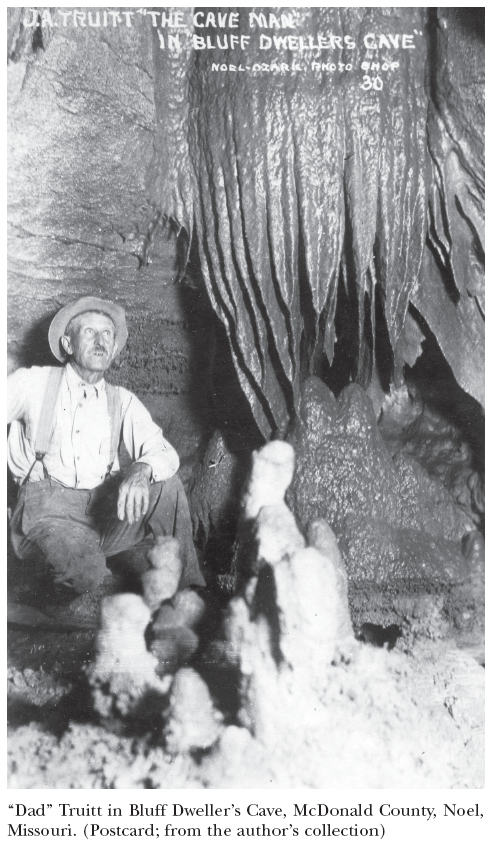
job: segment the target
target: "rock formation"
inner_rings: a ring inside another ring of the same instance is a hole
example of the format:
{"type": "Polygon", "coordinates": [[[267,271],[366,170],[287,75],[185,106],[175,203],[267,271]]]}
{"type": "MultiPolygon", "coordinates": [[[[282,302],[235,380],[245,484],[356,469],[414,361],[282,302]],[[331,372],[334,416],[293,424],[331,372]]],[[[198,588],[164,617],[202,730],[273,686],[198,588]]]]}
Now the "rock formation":
{"type": "Polygon", "coordinates": [[[317,377],[310,377],[303,386],[299,420],[292,435],[297,457],[296,470],[289,500],[302,526],[306,527],[314,518],[325,518],[333,528],[341,548],[350,578],[356,582],[367,580],[379,585],[392,580],[413,580],[440,583],[466,581],[469,576],[461,550],[461,538],[474,528],[474,524],[453,500],[441,481],[428,476],[416,460],[401,454],[392,459],[379,431],[371,402],[359,386],[355,384],[343,390],[337,401],[326,386],[317,377]]]}
{"type": "Polygon", "coordinates": [[[176,593],[183,568],[179,553],[179,543],[175,538],[158,536],[155,544],[146,555],[151,568],[142,575],[143,599],[152,612],[158,609],[164,601],[173,597],[176,593]]]}

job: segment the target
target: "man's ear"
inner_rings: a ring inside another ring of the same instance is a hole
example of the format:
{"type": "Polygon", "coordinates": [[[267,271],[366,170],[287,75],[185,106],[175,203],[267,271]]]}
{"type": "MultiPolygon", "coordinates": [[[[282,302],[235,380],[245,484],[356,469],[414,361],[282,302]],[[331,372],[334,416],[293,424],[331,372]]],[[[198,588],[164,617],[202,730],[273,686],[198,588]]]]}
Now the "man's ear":
{"type": "Polygon", "coordinates": [[[62,335],[60,339],[61,344],[63,348],[67,355],[72,355],[73,351],[73,349],[71,343],[70,337],[66,335],[62,335]]]}
{"type": "Polygon", "coordinates": [[[115,342],[114,348],[112,354],[111,360],[112,362],[115,358],[117,354],[118,350],[118,344],[115,342]]]}

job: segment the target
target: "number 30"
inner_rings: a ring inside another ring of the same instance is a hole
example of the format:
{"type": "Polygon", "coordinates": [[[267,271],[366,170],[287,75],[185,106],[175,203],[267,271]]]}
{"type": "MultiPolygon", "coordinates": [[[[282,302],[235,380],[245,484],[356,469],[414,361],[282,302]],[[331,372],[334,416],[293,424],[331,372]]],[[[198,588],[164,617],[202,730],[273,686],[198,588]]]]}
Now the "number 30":
{"type": "Polygon", "coordinates": [[[361,86],[363,90],[370,90],[371,88],[378,91],[382,90],[383,86],[383,82],[379,75],[372,79],[366,74],[363,78],[363,83],[361,86]]]}

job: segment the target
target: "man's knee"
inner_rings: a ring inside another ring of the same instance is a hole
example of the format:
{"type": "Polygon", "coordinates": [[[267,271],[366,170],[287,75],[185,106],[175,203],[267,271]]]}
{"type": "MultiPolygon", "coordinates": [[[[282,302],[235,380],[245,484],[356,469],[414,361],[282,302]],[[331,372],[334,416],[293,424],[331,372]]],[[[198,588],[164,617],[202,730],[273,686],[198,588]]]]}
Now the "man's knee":
{"type": "Polygon", "coordinates": [[[77,593],[84,593],[95,589],[110,574],[106,566],[106,559],[99,547],[97,536],[85,528],[74,524],[68,532],[66,523],[59,525],[55,522],[47,522],[45,526],[39,526],[36,531],[29,533],[28,540],[35,544],[44,558],[49,572],[55,583],[64,585],[72,589],[77,593]]]}

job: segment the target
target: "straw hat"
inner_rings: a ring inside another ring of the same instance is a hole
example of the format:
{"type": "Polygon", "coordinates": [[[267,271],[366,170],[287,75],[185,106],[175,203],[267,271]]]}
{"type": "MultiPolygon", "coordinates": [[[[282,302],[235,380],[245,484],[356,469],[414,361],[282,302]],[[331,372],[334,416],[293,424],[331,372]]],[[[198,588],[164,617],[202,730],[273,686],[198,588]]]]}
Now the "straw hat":
{"type": "Polygon", "coordinates": [[[115,339],[120,353],[126,342],[128,335],[124,308],[110,301],[92,297],[83,297],[66,305],[56,314],[51,323],[48,334],[49,344],[53,354],[60,362],[65,362],[66,354],[61,346],[60,341],[71,319],[84,312],[102,312],[110,317],[114,322],[116,333],[115,339]]]}

